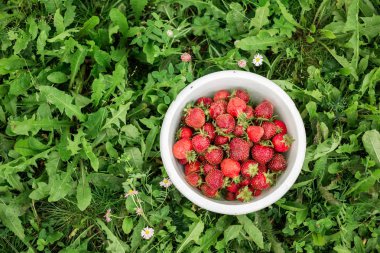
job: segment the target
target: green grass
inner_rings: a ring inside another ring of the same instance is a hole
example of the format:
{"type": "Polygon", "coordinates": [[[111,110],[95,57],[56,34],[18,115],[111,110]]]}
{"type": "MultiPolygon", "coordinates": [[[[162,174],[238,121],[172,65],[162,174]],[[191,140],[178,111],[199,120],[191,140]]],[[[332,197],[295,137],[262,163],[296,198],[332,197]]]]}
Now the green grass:
{"type": "Polygon", "coordinates": [[[238,1],[215,0],[211,1],[184,0],[178,1],[107,0],[97,1],[44,0],[0,2],[0,252],[224,252],[380,252],[379,180],[380,176],[380,111],[379,107],[380,55],[380,4],[378,0],[354,1],[284,1],[280,0],[238,1]],[[228,216],[212,213],[194,206],[172,186],[167,189],[160,187],[159,182],[167,176],[160,157],[159,132],[166,109],[180,91],[194,79],[219,70],[239,69],[236,62],[245,58],[249,64],[243,70],[260,74],[273,80],[291,96],[302,116],[307,133],[307,154],[301,174],[292,189],[280,200],[264,210],[242,216],[228,216]],[[148,226],[154,228],[156,234],[149,240],[141,239],[141,230],[148,226]],[[256,53],[264,54],[264,64],[257,68],[250,62],[256,53]],[[192,55],[191,63],[180,62],[180,55],[186,51],[192,55]],[[140,191],[136,196],[125,199],[123,195],[131,189],[140,191]],[[112,221],[108,223],[103,219],[107,209],[111,209],[112,221]],[[139,217],[135,212],[136,205],[143,207],[144,215],[139,217]],[[173,39],[166,34],[169,29],[175,33],[173,39]]]}

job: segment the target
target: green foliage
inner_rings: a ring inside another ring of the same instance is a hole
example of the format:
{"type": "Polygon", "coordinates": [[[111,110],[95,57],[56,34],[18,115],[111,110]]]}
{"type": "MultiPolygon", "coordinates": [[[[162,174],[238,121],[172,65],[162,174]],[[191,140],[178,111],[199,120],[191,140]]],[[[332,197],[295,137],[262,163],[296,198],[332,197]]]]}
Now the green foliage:
{"type": "Polygon", "coordinates": [[[192,252],[379,252],[380,113],[379,107],[380,55],[379,46],[380,6],[377,0],[316,1],[312,0],[288,1],[281,0],[241,1],[160,0],[100,1],[47,0],[13,1],[0,3],[0,80],[0,252],[192,252]],[[218,70],[238,69],[237,61],[247,59],[245,70],[268,77],[288,93],[301,113],[307,134],[307,152],[301,175],[288,193],[273,205],[256,213],[239,216],[218,215],[194,206],[172,186],[167,189],[160,186],[160,181],[167,176],[160,157],[159,132],[166,111],[179,92],[196,78],[218,70]],[[141,230],[146,227],[154,228],[154,236],[148,240],[142,239],[141,230]],[[264,65],[257,67],[250,62],[257,52],[264,56],[264,65]],[[179,56],[185,52],[192,54],[192,62],[182,63],[179,56]],[[124,197],[131,190],[138,190],[138,195],[124,197]],[[107,224],[104,217],[109,209],[111,221],[107,224]]]}

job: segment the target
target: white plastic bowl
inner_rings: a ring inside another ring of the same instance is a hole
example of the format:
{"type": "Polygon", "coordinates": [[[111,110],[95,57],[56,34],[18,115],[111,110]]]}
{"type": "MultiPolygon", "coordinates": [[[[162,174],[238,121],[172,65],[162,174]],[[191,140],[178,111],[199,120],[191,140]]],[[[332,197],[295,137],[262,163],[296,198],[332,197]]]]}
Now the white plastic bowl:
{"type": "Polygon", "coordinates": [[[161,156],[166,170],[171,180],[175,186],[185,197],[198,206],[213,212],[231,215],[238,215],[258,211],[274,203],[282,197],[291,187],[295,182],[301,170],[305,156],[306,146],[306,136],[303,122],[299,113],[293,101],[281,88],[271,81],[259,75],[242,71],[229,70],[212,73],[205,76],[194,81],[181,91],[176,98],[171,104],[165,116],[160,135],[160,144],[161,156]],[[173,157],[172,148],[175,141],[175,135],[178,128],[183,110],[186,104],[203,96],[211,96],[217,91],[223,89],[234,89],[242,88],[247,90],[255,103],[261,102],[263,99],[267,99],[274,105],[275,111],[285,123],[289,133],[295,140],[287,154],[288,167],[277,180],[275,185],[267,190],[263,191],[259,197],[255,197],[252,201],[245,203],[238,201],[217,200],[206,197],[197,189],[186,183],[183,166],[173,157]]]}

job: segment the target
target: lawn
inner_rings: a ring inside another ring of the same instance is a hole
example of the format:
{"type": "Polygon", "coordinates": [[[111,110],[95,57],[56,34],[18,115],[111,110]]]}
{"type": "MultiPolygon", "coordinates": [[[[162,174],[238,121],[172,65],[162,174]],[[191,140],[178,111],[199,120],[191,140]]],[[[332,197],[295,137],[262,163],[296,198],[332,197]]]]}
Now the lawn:
{"type": "Polygon", "coordinates": [[[262,0],[258,1],[196,0],[4,0],[0,5],[0,252],[58,252],[62,253],[103,252],[316,252],[380,252],[380,132],[380,0],[262,0]],[[213,71],[239,69],[259,74],[272,80],[290,95],[302,116],[307,134],[307,153],[301,174],[289,192],[272,206],[258,212],[239,216],[220,215],[198,208],[178,192],[173,185],[165,184],[166,172],[160,157],[159,142],[160,128],[167,108],[181,90],[194,80],[213,71]],[[258,67],[251,62],[256,54],[261,54],[265,61],[258,67]],[[183,53],[191,54],[191,61],[180,61],[183,53]],[[144,227],[149,234],[142,236],[144,227]]]}

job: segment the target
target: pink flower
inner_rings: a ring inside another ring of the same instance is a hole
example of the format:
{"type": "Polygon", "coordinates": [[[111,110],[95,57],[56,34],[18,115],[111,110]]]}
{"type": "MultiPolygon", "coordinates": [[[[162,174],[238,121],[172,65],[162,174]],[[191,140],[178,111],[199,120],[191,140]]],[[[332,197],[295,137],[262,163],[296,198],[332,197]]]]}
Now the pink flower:
{"type": "Polygon", "coordinates": [[[129,196],[133,196],[138,194],[138,192],[139,191],[135,190],[130,189],[127,193],[125,193],[124,197],[127,198],[129,196]]]}
{"type": "Polygon", "coordinates": [[[109,209],[105,212],[107,213],[102,217],[104,217],[107,223],[111,222],[112,218],[110,217],[111,215],[111,209],[109,209]]]}
{"type": "Polygon", "coordinates": [[[184,62],[190,62],[192,58],[190,54],[188,53],[183,53],[181,56],[181,61],[184,62]]]}
{"type": "Polygon", "coordinates": [[[143,209],[139,207],[135,209],[136,214],[139,216],[141,216],[143,213],[143,209]]]}
{"type": "Polygon", "coordinates": [[[247,62],[245,61],[247,60],[242,59],[237,62],[239,63],[237,63],[240,68],[242,68],[246,67],[247,62]]]}

